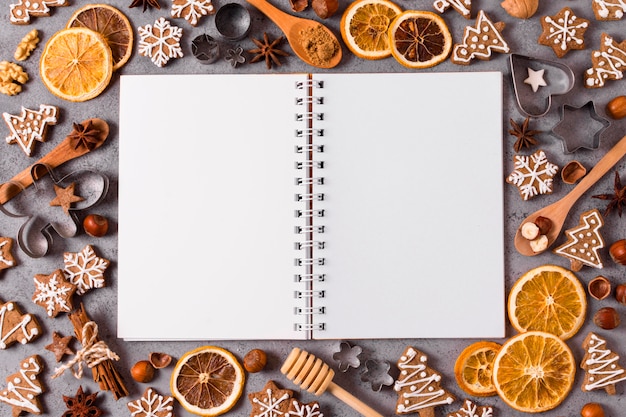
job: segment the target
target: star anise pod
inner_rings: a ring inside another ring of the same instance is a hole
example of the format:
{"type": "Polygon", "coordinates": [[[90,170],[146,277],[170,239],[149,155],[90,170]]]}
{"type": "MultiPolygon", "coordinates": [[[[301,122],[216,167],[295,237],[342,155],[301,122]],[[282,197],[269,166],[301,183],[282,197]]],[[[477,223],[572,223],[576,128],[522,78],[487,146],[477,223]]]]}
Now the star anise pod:
{"type": "Polygon", "coordinates": [[[142,6],[144,12],[146,11],[148,7],[153,7],[157,9],[161,9],[161,7],[158,0],[133,0],[129,7],[130,8],[139,7],[137,6],[142,6]]]}
{"type": "Polygon", "coordinates": [[[249,53],[256,54],[250,61],[252,63],[260,61],[264,59],[266,64],[267,69],[271,69],[273,63],[278,66],[282,65],[279,59],[279,55],[284,57],[289,56],[289,53],[281,50],[278,46],[284,39],[283,35],[271,42],[267,33],[263,33],[263,41],[255,39],[251,39],[257,46],[257,48],[248,51],[249,53]]]}
{"type": "Polygon", "coordinates": [[[626,187],[623,187],[620,178],[619,174],[616,170],[615,174],[614,185],[614,192],[605,194],[593,195],[592,198],[610,201],[605,210],[604,216],[606,216],[614,209],[616,209],[620,218],[622,215],[623,209],[626,204],[626,187]]]}
{"type": "Polygon", "coordinates": [[[94,405],[98,392],[90,394],[84,394],[82,386],[79,386],[75,397],[62,396],[67,408],[62,417],[98,417],[102,415],[103,411],[94,405]]]}
{"type": "Polygon", "coordinates": [[[537,145],[537,140],[534,136],[542,132],[538,130],[533,130],[529,129],[530,117],[527,117],[521,125],[516,122],[512,119],[510,119],[510,123],[512,128],[509,133],[517,138],[516,142],[514,144],[514,148],[515,152],[520,152],[524,148],[529,148],[533,145],[537,145]]]}
{"type": "Polygon", "coordinates": [[[71,145],[75,150],[81,146],[85,147],[89,150],[93,150],[100,142],[100,135],[101,133],[99,129],[95,128],[91,120],[88,120],[85,124],[79,123],[73,123],[73,131],[68,135],[71,145]]]}

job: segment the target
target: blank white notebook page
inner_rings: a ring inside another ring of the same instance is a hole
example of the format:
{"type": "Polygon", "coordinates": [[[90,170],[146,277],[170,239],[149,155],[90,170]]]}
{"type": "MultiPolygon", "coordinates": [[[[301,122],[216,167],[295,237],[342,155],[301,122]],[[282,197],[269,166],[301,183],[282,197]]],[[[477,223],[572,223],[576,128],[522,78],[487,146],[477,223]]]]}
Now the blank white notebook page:
{"type": "Polygon", "coordinates": [[[299,191],[294,184],[294,132],[297,126],[294,116],[295,81],[304,79],[302,75],[271,76],[267,75],[197,75],[131,76],[121,76],[120,139],[118,306],[118,336],[130,339],[295,339],[305,335],[294,331],[295,249],[294,194],[299,191]]]}
{"type": "Polygon", "coordinates": [[[324,185],[318,188],[324,195],[324,217],[318,220],[324,227],[325,248],[316,251],[316,257],[324,257],[324,265],[316,270],[325,274],[325,282],[315,285],[324,292],[325,314],[318,319],[325,323],[325,330],[316,334],[317,338],[390,338],[503,337],[505,330],[504,254],[503,243],[502,77],[500,73],[359,74],[320,74],[313,77],[324,81],[324,104],[316,108],[324,112],[324,136],[316,139],[324,145],[324,167],[319,174],[324,176],[324,185]]]}

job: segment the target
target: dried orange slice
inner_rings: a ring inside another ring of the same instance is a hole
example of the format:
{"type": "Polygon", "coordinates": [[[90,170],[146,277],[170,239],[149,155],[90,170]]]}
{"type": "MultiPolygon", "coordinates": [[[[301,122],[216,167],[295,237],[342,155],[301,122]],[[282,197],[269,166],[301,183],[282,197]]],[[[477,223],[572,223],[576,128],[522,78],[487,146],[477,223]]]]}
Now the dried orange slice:
{"type": "Polygon", "coordinates": [[[487,341],[477,341],[467,346],[458,356],[454,368],[455,376],[458,384],[461,389],[470,395],[482,397],[487,396],[496,395],[496,391],[492,379],[493,362],[501,347],[498,343],[487,341]]]}
{"type": "Polygon", "coordinates": [[[172,372],[170,382],[170,389],[172,394],[187,411],[196,415],[208,417],[220,415],[230,410],[237,402],[243,391],[245,376],[243,368],[233,354],[227,350],[216,346],[202,346],[186,353],[179,359],[172,372]]]}
{"type": "Polygon", "coordinates": [[[391,55],[391,51],[389,46],[388,29],[391,22],[402,10],[398,5],[388,0],[358,0],[351,3],[345,10],[342,16],[340,27],[341,35],[348,49],[357,56],[361,58],[373,60],[385,58],[391,55]]]}
{"type": "Polygon", "coordinates": [[[113,71],[113,62],[111,50],[102,35],[90,29],[84,28],[71,28],[58,31],[47,42],[40,58],[40,75],[45,86],[55,95],[68,101],[81,102],[94,98],[104,91],[111,79],[113,71]]]}
{"type": "Polygon", "coordinates": [[[573,387],[576,370],[576,363],[571,350],[562,339],[550,333],[535,331],[517,334],[503,344],[494,361],[493,368],[493,381],[498,394],[508,405],[517,410],[528,413],[536,413],[546,411],[557,407],[566,397],[573,387]]]}
{"type": "Polygon", "coordinates": [[[77,10],[69,20],[66,26],[67,28],[76,27],[85,27],[93,30],[103,35],[112,51],[113,59],[113,70],[117,70],[127,62],[131,55],[133,47],[133,29],[127,17],[121,11],[114,7],[107,4],[88,4],[77,10]]]}
{"type": "Polygon", "coordinates": [[[514,284],[510,292],[508,302],[508,314],[510,321],[514,328],[521,332],[536,330],[551,333],[565,340],[573,336],[581,327],[585,321],[587,304],[585,289],[575,275],[570,271],[559,266],[548,264],[531,269],[522,275],[514,284]]]}
{"type": "Polygon", "coordinates": [[[389,34],[391,53],[397,61],[406,67],[417,69],[432,67],[444,61],[449,55],[452,48],[452,37],[448,27],[442,17],[435,13],[427,11],[408,10],[399,14],[392,22],[389,28],[389,34]]]}

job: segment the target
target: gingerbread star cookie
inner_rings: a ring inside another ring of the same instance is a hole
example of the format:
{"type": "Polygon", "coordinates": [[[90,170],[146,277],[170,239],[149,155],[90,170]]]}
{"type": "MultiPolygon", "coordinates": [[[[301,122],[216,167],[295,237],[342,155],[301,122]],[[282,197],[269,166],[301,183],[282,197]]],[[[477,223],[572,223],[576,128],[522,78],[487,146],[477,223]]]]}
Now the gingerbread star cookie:
{"type": "Polygon", "coordinates": [[[501,32],[504,28],[505,24],[502,22],[492,22],[483,10],[479,10],[475,26],[467,26],[465,29],[462,43],[456,44],[453,49],[451,57],[451,61],[456,64],[463,65],[469,65],[473,59],[490,60],[493,53],[508,53],[510,49],[507,43],[502,36],[501,32]]]}
{"type": "Polygon", "coordinates": [[[11,375],[6,378],[6,388],[0,391],[0,402],[4,402],[12,406],[12,416],[19,416],[22,412],[26,412],[34,414],[42,414],[42,407],[38,396],[43,393],[43,387],[39,379],[39,375],[43,370],[43,363],[41,359],[38,355],[33,355],[22,360],[19,367],[19,371],[11,375]]]}
{"type": "Polygon", "coordinates": [[[262,390],[258,392],[248,394],[248,398],[252,406],[250,417],[283,417],[289,410],[291,406],[291,399],[294,391],[286,389],[280,389],[273,380],[267,382],[262,390]]]}
{"type": "Polygon", "coordinates": [[[4,237],[0,237],[0,270],[6,269],[12,267],[16,265],[16,261],[12,254],[13,240],[12,238],[4,237]]]}
{"type": "Polygon", "coordinates": [[[3,304],[0,300],[0,349],[4,349],[17,342],[25,344],[32,341],[41,334],[41,328],[35,317],[30,314],[23,314],[14,301],[9,301],[3,304]]]}
{"type": "Polygon", "coordinates": [[[215,14],[216,10],[211,1],[212,0],[172,0],[171,16],[175,18],[183,18],[188,21],[191,25],[195,27],[203,16],[215,14]]]}
{"type": "Polygon", "coordinates": [[[44,308],[49,317],[55,317],[62,312],[69,312],[73,309],[72,298],[77,289],[75,285],[67,281],[62,270],[58,269],[49,275],[37,274],[34,279],[36,289],[32,298],[34,303],[44,308]]]}
{"type": "Polygon", "coordinates": [[[54,199],[50,201],[50,206],[60,206],[65,213],[69,215],[69,211],[73,203],[84,201],[82,197],[75,195],[75,183],[71,183],[70,185],[64,188],[56,184],[53,184],[56,195],[54,199]]]}
{"type": "Polygon", "coordinates": [[[105,280],[104,273],[110,264],[109,260],[99,257],[91,245],[86,245],[82,251],[77,253],[67,252],[64,253],[64,271],[69,281],[73,284],[77,286],[77,293],[81,295],[93,288],[101,288],[105,286],[105,280]]]}
{"type": "Polygon", "coordinates": [[[493,417],[493,413],[494,409],[490,406],[482,406],[475,404],[472,400],[466,399],[462,407],[457,411],[447,414],[447,417],[493,417]]]}
{"type": "Polygon", "coordinates": [[[559,167],[549,161],[543,150],[539,150],[531,155],[514,155],[514,171],[507,177],[506,182],[517,187],[521,197],[526,201],[538,195],[545,194],[549,194],[553,192],[553,179],[558,171],[559,167]]]}
{"type": "Polygon", "coordinates": [[[557,56],[561,59],[565,54],[571,50],[579,50],[585,48],[584,34],[589,27],[590,21],[575,15],[571,8],[566,7],[553,16],[546,16],[541,19],[541,23],[543,31],[538,40],[539,44],[551,47],[557,56]]]}
{"type": "Polygon", "coordinates": [[[56,330],[53,334],[53,338],[52,342],[44,347],[47,350],[52,352],[55,356],[56,362],[60,362],[65,354],[72,355],[74,354],[74,351],[68,346],[74,338],[73,336],[61,336],[56,330]]]}
{"type": "Polygon", "coordinates": [[[316,401],[309,403],[303,403],[296,399],[292,398],[290,404],[289,410],[283,417],[322,417],[324,416],[320,409],[320,404],[316,401]]]}
{"type": "Polygon", "coordinates": [[[7,143],[12,144],[18,144],[22,150],[27,156],[31,156],[35,142],[44,142],[48,125],[55,125],[57,122],[58,108],[54,106],[41,104],[38,110],[33,110],[23,107],[19,116],[14,115],[4,112],[3,115],[4,120],[9,129],[10,134],[6,139],[7,143]]]}
{"type": "Polygon", "coordinates": [[[173,417],[173,397],[161,395],[152,388],[148,387],[140,399],[127,403],[127,406],[133,417],[173,417]]]}

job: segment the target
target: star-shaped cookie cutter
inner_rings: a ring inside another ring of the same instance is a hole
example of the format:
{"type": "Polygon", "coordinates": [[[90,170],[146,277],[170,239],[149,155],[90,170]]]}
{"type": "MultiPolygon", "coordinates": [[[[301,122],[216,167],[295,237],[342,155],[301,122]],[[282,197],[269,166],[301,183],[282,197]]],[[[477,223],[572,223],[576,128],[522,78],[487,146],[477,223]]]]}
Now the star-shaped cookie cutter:
{"type": "Polygon", "coordinates": [[[592,150],[599,148],[602,133],[611,125],[610,121],[598,115],[593,101],[589,101],[581,107],[576,107],[566,104],[560,107],[560,120],[552,129],[551,133],[555,136],[563,141],[563,148],[565,153],[572,153],[581,148],[592,150]]]}

